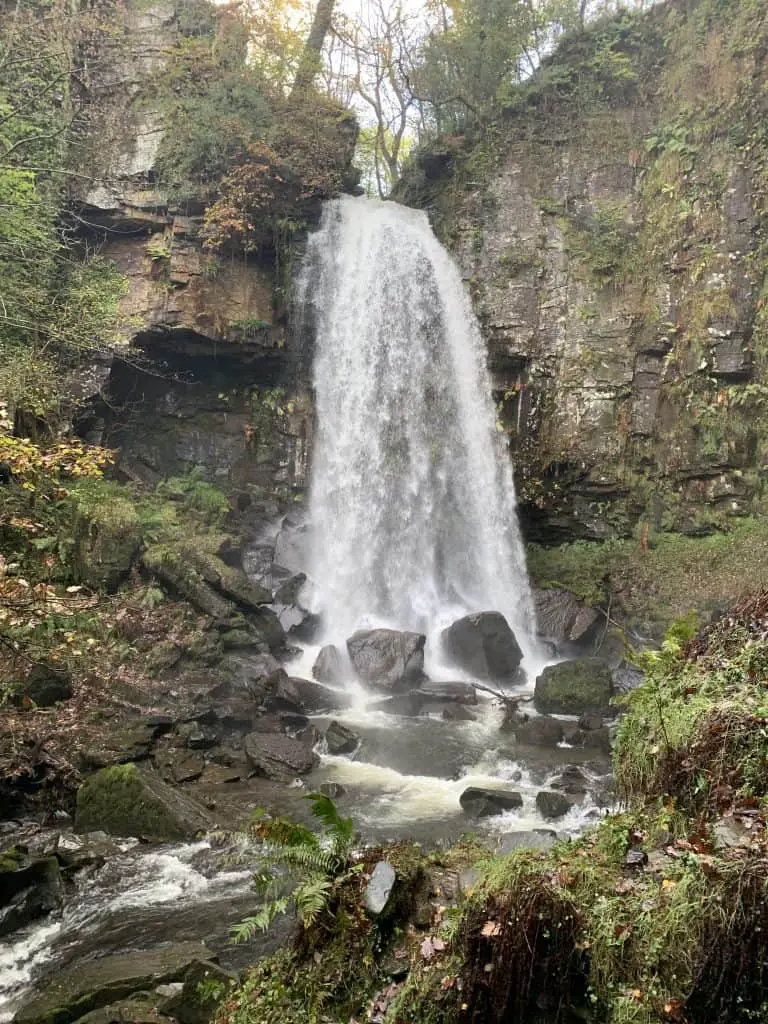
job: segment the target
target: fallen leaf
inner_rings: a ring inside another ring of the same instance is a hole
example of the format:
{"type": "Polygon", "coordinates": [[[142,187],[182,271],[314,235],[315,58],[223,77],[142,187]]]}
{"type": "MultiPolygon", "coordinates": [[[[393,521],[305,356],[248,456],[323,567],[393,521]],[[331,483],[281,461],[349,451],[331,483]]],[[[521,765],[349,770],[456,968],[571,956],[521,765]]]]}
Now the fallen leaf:
{"type": "Polygon", "coordinates": [[[481,935],[485,937],[495,937],[501,934],[502,929],[500,923],[488,920],[481,928],[481,935]]]}

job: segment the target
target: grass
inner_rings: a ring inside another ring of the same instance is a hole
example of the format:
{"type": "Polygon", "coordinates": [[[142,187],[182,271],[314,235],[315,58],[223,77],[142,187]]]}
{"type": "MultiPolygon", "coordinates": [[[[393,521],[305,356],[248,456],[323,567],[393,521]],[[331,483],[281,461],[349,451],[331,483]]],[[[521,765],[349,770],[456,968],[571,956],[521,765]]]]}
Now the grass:
{"type": "Polygon", "coordinates": [[[614,618],[620,618],[639,631],[660,637],[668,626],[694,609],[705,616],[728,601],[768,584],[768,519],[747,518],[734,521],[729,531],[702,537],[691,537],[668,533],[650,534],[647,550],[635,539],[598,542],[578,541],[556,547],[528,546],[528,566],[534,583],[541,587],[564,587],[590,605],[606,608],[610,600],[614,618]]]}

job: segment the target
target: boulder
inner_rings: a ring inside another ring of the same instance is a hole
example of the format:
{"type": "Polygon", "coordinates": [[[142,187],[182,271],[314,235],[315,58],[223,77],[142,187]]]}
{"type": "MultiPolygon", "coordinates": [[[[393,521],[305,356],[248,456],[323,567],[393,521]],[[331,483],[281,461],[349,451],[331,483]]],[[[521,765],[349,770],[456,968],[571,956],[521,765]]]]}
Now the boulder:
{"type": "Polygon", "coordinates": [[[574,804],[564,793],[555,791],[540,791],[536,797],[536,805],[538,810],[545,819],[554,819],[562,817],[570,811],[574,804]]]}
{"type": "Polygon", "coordinates": [[[612,674],[612,681],[614,692],[618,694],[624,694],[630,692],[643,683],[644,679],[644,674],[638,667],[625,663],[615,668],[612,674]]]}
{"type": "Polygon", "coordinates": [[[281,669],[269,680],[273,695],[267,699],[266,705],[269,711],[289,711],[303,713],[320,713],[341,710],[349,706],[349,699],[346,694],[318,682],[297,677],[290,677],[281,669]]]}
{"type": "Polygon", "coordinates": [[[248,761],[259,774],[276,781],[289,782],[299,776],[307,773],[317,766],[319,759],[308,744],[287,736],[256,732],[252,732],[245,737],[244,746],[248,761]]]}
{"type": "Polygon", "coordinates": [[[477,721],[477,716],[464,705],[460,704],[452,703],[444,706],[441,710],[441,716],[443,720],[460,722],[473,721],[477,721]]]}
{"type": "Polygon", "coordinates": [[[550,850],[557,841],[557,833],[550,829],[541,828],[525,831],[506,833],[501,836],[497,850],[498,855],[504,855],[521,848],[540,850],[550,850]]]}
{"type": "Polygon", "coordinates": [[[325,737],[328,752],[333,755],[345,754],[352,753],[357,747],[360,741],[358,735],[352,730],[337,721],[332,721],[326,730],[325,737]]]}
{"type": "Polygon", "coordinates": [[[526,720],[512,725],[508,731],[513,733],[518,743],[531,746],[554,747],[564,739],[563,723],[557,719],[547,716],[526,716],[526,720]]]}
{"type": "Polygon", "coordinates": [[[456,665],[480,680],[503,682],[512,680],[522,660],[522,652],[513,633],[504,616],[497,612],[489,611],[468,615],[458,620],[442,632],[442,639],[445,652],[456,665]]]}
{"type": "Polygon", "coordinates": [[[590,731],[602,729],[604,725],[604,721],[602,715],[596,712],[588,712],[581,715],[578,721],[578,725],[581,730],[590,731]]]}
{"type": "Polygon", "coordinates": [[[335,685],[341,684],[344,680],[345,673],[342,653],[335,645],[325,645],[319,652],[312,669],[312,676],[320,682],[335,685]]]}
{"type": "Polygon", "coordinates": [[[400,694],[371,703],[368,707],[370,711],[380,711],[391,715],[403,717],[417,717],[422,711],[423,701],[418,691],[412,691],[408,693],[400,694]]]}
{"type": "Polygon", "coordinates": [[[320,785],[319,791],[333,800],[335,800],[345,795],[346,791],[344,786],[336,782],[325,782],[320,785]]]}
{"type": "Polygon", "coordinates": [[[604,662],[595,658],[584,658],[565,661],[546,667],[536,680],[534,695],[536,710],[547,713],[578,714],[595,711],[600,712],[608,707],[613,690],[610,670],[604,662]]]}
{"type": "Polygon", "coordinates": [[[42,987],[16,1014],[14,1021],[18,1024],[70,1024],[94,1010],[107,1006],[132,994],[183,979],[192,964],[199,960],[211,961],[212,955],[200,942],[178,942],[144,952],[124,952],[70,965],[59,969],[51,981],[42,987]]]}
{"type": "Polygon", "coordinates": [[[29,860],[23,853],[15,849],[0,854],[0,937],[7,935],[61,906],[63,895],[63,884],[57,858],[52,856],[29,860]]]}
{"type": "Polygon", "coordinates": [[[198,960],[189,966],[180,989],[161,998],[157,1008],[163,1013],[172,1017],[181,1024],[207,1024],[213,1017],[221,1000],[239,980],[237,975],[224,969],[212,961],[198,960]]]}
{"type": "Polygon", "coordinates": [[[187,794],[163,781],[161,777],[151,770],[134,763],[106,767],[88,778],[78,790],[75,827],[78,832],[102,830],[117,836],[139,836],[165,840],[183,839],[210,828],[212,823],[202,807],[187,794]]]}
{"type": "Polygon", "coordinates": [[[43,663],[38,663],[31,668],[23,685],[22,692],[23,697],[38,707],[43,708],[51,707],[70,698],[73,692],[71,674],[66,670],[43,663]]]}
{"type": "Polygon", "coordinates": [[[586,730],[578,727],[566,729],[565,739],[570,745],[609,754],[611,750],[611,741],[610,730],[604,726],[598,729],[586,730]]]}
{"type": "Polygon", "coordinates": [[[566,644],[585,646],[593,642],[601,620],[600,612],[585,606],[568,590],[556,588],[534,590],[533,595],[539,634],[559,645],[566,644]]]}
{"type": "Polygon", "coordinates": [[[316,637],[321,625],[321,621],[319,616],[298,604],[275,604],[274,609],[281,626],[291,640],[311,643],[316,637]]]}
{"type": "Polygon", "coordinates": [[[423,673],[425,635],[411,632],[404,632],[387,629],[374,629],[355,632],[347,641],[347,649],[354,669],[363,682],[380,689],[392,691],[402,691],[421,681],[423,673]]]}
{"type": "Polygon", "coordinates": [[[463,810],[472,816],[478,818],[499,814],[508,810],[517,810],[523,806],[523,800],[520,792],[481,788],[477,787],[470,787],[463,792],[460,797],[460,804],[463,810]]]}
{"type": "Polygon", "coordinates": [[[385,909],[396,881],[396,871],[387,861],[379,861],[375,866],[363,896],[363,903],[368,913],[373,916],[379,916],[385,909]]]}
{"type": "Polygon", "coordinates": [[[550,784],[552,789],[556,789],[572,795],[584,795],[588,790],[589,780],[580,767],[576,765],[566,765],[559,774],[550,784]]]}
{"type": "Polygon", "coordinates": [[[425,703],[432,702],[470,704],[475,705],[478,701],[476,688],[469,683],[461,682],[442,682],[424,681],[415,692],[420,696],[425,703]]]}

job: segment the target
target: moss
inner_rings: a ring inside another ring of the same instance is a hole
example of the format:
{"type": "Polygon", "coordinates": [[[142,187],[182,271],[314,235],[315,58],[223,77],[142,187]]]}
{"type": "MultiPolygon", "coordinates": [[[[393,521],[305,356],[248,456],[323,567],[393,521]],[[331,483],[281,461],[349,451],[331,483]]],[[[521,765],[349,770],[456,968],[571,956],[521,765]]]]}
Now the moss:
{"type": "Polygon", "coordinates": [[[600,711],[608,706],[612,693],[611,674],[606,664],[597,659],[588,658],[575,661],[567,661],[546,667],[536,681],[534,701],[538,710],[545,713],[574,714],[589,711],[600,711]]]}
{"type": "Polygon", "coordinates": [[[181,839],[205,828],[209,824],[200,810],[183,794],[169,787],[158,778],[131,763],[104,768],[88,778],[78,790],[75,822],[77,830],[83,832],[103,830],[115,835],[130,836],[144,836],[159,839],[181,839]]]}

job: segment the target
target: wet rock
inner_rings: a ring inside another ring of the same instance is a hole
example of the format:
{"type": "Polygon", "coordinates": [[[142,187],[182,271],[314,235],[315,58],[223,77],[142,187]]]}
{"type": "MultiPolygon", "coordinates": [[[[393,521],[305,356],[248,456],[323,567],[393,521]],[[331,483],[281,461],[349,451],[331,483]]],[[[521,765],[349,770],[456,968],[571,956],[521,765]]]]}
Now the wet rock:
{"type": "Polygon", "coordinates": [[[441,709],[441,717],[447,721],[456,721],[460,722],[473,721],[477,721],[477,716],[464,705],[452,703],[445,706],[441,709]]]}
{"type": "Polygon", "coordinates": [[[147,717],[129,719],[119,723],[111,723],[105,730],[99,746],[85,748],[80,751],[81,767],[86,771],[91,771],[109,766],[144,760],[150,757],[156,740],[170,729],[164,720],[160,725],[155,718],[147,717]]]}
{"type": "Polygon", "coordinates": [[[335,782],[325,782],[319,787],[319,791],[333,800],[335,800],[345,795],[347,791],[343,785],[335,782]]]}
{"type": "Polygon", "coordinates": [[[639,668],[625,663],[616,668],[612,673],[612,680],[613,688],[616,693],[622,694],[630,692],[634,689],[641,685],[644,679],[644,674],[639,668]]]}
{"type": "Polygon", "coordinates": [[[424,681],[415,692],[421,697],[424,702],[436,701],[441,702],[451,702],[476,705],[478,699],[476,688],[468,683],[458,681],[454,682],[442,682],[424,681]]]}
{"type": "Polygon", "coordinates": [[[584,712],[602,711],[608,707],[613,690],[610,670],[604,662],[595,658],[569,660],[546,667],[536,680],[534,695],[535,706],[539,712],[562,714],[580,714],[584,712]]]}
{"type": "Polygon", "coordinates": [[[109,766],[89,777],[78,790],[75,826],[80,833],[101,829],[117,836],[141,836],[168,840],[183,839],[210,828],[212,822],[201,806],[184,792],[167,784],[154,771],[135,764],[109,766]]]}
{"type": "Polygon", "coordinates": [[[307,564],[308,527],[303,518],[297,514],[284,516],[276,541],[274,552],[274,561],[275,565],[292,574],[300,573],[307,564]]]}
{"type": "Polygon", "coordinates": [[[357,747],[360,741],[358,735],[351,729],[336,721],[332,721],[326,730],[325,735],[325,739],[327,747],[329,753],[335,755],[352,753],[357,747]]]}
{"type": "Polygon", "coordinates": [[[275,593],[274,599],[277,604],[286,605],[293,605],[300,604],[300,594],[307,580],[306,573],[300,572],[292,576],[282,584],[275,593]]]}
{"type": "Polygon", "coordinates": [[[52,856],[29,860],[21,851],[16,849],[0,854],[0,937],[5,936],[60,907],[63,897],[63,885],[58,860],[52,856]]]}
{"type": "Polygon", "coordinates": [[[277,603],[274,608],[281,626],[290,639],[310,643],[314,640],[321,626],[321,621],[319,616],[298,604],[281,605],[277,603]]]}
{"type": "Polygon", "coordinates": [[[580,716],[578,723],[579,729],[586,731],[602,730],[604,724],[603,716],[596,712],[589,712],[580,716]]]}
{"type": "Polygon", "coordinates": [[[513,633],[504,617],[498,612],[488,611],[468,615],[458,620],[442,632],[442,641],[446,653],[456,665],[479,679],[498,682],[509,681],[514,677],[522,659],[522,652],[513,633]]]}
{"type": "Polygon", "coordinates": [[[553,789],[561,790],[567,794],[578,795],[583,795],[588,791],[589,785],[589,780],[582,770],[577,765],[567,765],[551,783],[553,789]]]}
{"type": "Polygon", "coordinates": [[[308,744],[287,736],[253,732],[245,736],[244,747],[248,761],[259,774],[276,781],[289,782],[298,776],[308,773],[319,763],[319,759],[308,744]]]}
{"type": "Polygon", "coordinates": [[[555,791],[540,791],[536,797],[536,807],[545,819],[554,819],[562,817],[567,814],[574,805],[573,803],[564,793],[555,791]]]}
{"type": "Polygon", "coordinates": [[[571,745],[608,754],[612,751],[611,732],[608,727],[603,726],[597,729],[585,730],[578,727],[566,733],[566,740],[571,745]]]}
{"type": "Polygon", "coordinates": [[[470,787],[463,792],[460,797],[460,804],[463,810],[472,816],[478,818],[499,814],[507,810],[517,810],[523,806],[523,800],[520,792],[481,788],[477,787],[470,787]]]}
{"type": "Polygon", "coordinates": [[[423,702],[417,690],[394,696],[373,702],[369,706],[370,710],[379,711],[396,716],[409,717],[416,717],[421,713],[423,702]]]}
{"type": "Polygon", "coordinates": [[[344,663],[342,652],[334,645],[327,645],[322,647],[316,659],[312,669],[313,678],[320,682],[335,685],[341,684],[344,679],[344,663]]]}
{"type": "Polygon", "coordinates": [[[224,969],[212,961],[198,960],[191,964],[185,974],[181,990],[158,1001],[158,1010],[163,1013],[172,1017],[181,1024],[207,1024],[212,1019],[219,1004],[226,994],[238,981],[238,975],[224,969]]]}
{"type": "Polygon", "coordinates": [[[289,711],[314,714],[342,710],[349,706],[349,699],[346,693],[331,688],[319,682],[298,677],[290,677],[281,669],[270,681],[272,692],[266,703],[267,709],[271,711],[289,711]]]}
{"type": "Polygon", "coordinates": [[[601,616],[595,609],[586,607],[568,590],[556,588],[534,590],[533,595],[539,632],[543,636],[559,645],[570,644],[585,646],[592,643],[601,620],[601,616]]]}
{"type": "Polygon", "coordinates": [[[385,909],[396,881],[396,871],[387,861],[379,861],[375,866],[363,897],[363,902],[366,910],[373,916],[379,916],[385,909]]]}
{"type": "Polygon", "coordinates": [[[186,746],[192,750],[207,750],[217,745],[219,738],[216,732],[209,727],[194,724],[186,739],[186,746]]]}
{"type": "Polygon", "coordinates": [[[44,708],[51,707],[70,698],[73,692],[71,674],[65,670],[41,663],[33,666],[29,672],[23,686],[23,697],[38,707],[44,708]]]}
{"type": "Polygon", "coordinates": [[[386,629],[360,630],[347,640],[347,648],[353,667],[361,681],[377,688],[392,691],[404,690],[421,680],[423,673],[425,634],[386,629]]]}
{"type": "Polygon", "coordinates": [[[123,952],[59,969],[53,979],[18,1011],[14,1019],[17,1024],[68,1024],[83,1017],[87,1013],[109,1005],[134,993],[150,990],[157,986],[183,979],[192,964],[200,960],[212,960],[212,954],[199,942],[181,942],[169,944],[146,952],[123,952]]]}
{"type": "Polygon", "coordinates": [[[122,1024],[127,1021],[133,1024],[162,1024],[166,1022],[173,1024],[173,1019],[159,1012],[157,1006],[158,1001],[154,993],[144,992],[139,992],[128,998],[123,999],[92,1011],[77,1019],[77,1024],[122,1024]]]}
{"type": "Polygon", "coordinates": [[[541,850],[551,849],[557,843],[557,833],[549,829],[535,829],[526,831],[505,833],[500,837],[497,851],[500,856],[521,848],[541,850]]]}
{"type": "Polygon", "coordinates": [[[92,864],[100,866],[109,858],[119,853],[119,847],[109,839],[106,833],[93,832],[85,836],[70,834],[63,834],[57,837],[55,848],[55,856],[63,867],[72,871],[77,871],[92,864]]]}
{"type": "Polygon", "coordinates": [[[563,723],[557,719],[547,716],[526,716],[526,720],[512,725],[507,731],[512,732],[518,743],[531,746],[554,747],[564,739],[563,723]]]}

